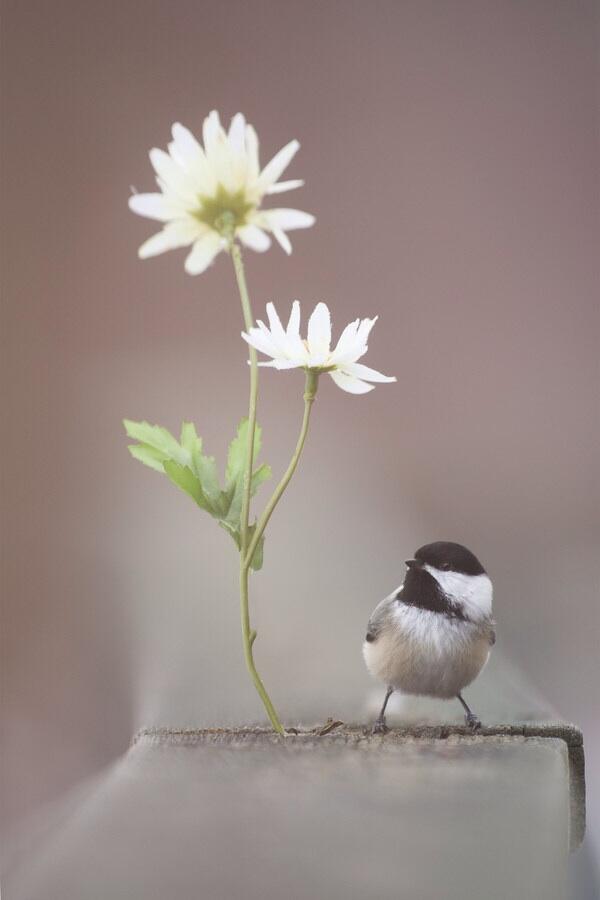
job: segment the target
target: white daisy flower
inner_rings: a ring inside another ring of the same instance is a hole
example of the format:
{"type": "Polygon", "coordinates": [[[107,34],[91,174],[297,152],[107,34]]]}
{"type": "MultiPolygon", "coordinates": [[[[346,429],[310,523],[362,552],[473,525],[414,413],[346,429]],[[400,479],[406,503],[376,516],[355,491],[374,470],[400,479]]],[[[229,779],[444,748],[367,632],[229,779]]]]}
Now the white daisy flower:
{"type": "Polygon", "coordinates": [[[144,259],[178,247],[193,246],[185,261],[185,270],[192,275],[202,273],[235,235],[245,245],[258,252],[266,251],[272,243],[267,232],[271,232],[285,251],[291,254],[291,245],[286,232],[294,229],[310,227],[316,219],[308,213],[289,208],[259,209],[265,195],[278,193],[299,187],[304,183],[300,180],[278,181],[299,148],[299,141],[293,140],[281,149],[261,171],[259,166],[258,139],[254,129],[240,112],[233,117],[228,134],[221,125],[218,112],[212,111],[203,122],[203,147],[189,130],[177,122],[172,127],[173,140],[168,146],[168,152],[155,148],[149,152],[161,193],[134,194],[129,200],[130,209],[140,215],[165,223],[163,229],[139,247],[139,256],[144,259]]]}
{"type": "Polygon", "coordinates": [[[328,373],[339,387],[350,393],[361,394],[369,392],[375,386],[367,382],[395,382],[396,378],[387,376],[358,362],[368,349],[367,340],[370,332],[377,319],[357,319],[345,327],[335,348],[331,349],[331,328],[330,315],[327,305],[322,302],[318,303],[309,319],[307,339],[300,338],[300,303],[294,300],[288,324],[285,331],[272,302],[266,308],[270,328],[259,320],[249,333],[241,333],[244,340],[258,351],[272,358],[270,362],[262,362],[258,365],[284,369],[301,368],[319,373],[328,373]]]}

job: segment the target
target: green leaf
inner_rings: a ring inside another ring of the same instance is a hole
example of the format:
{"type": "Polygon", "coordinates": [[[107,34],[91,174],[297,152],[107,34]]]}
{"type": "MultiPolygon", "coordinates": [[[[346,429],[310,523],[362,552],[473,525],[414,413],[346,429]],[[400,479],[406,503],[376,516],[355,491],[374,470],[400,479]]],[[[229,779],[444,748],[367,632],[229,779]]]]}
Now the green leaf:
{"type": "Polygon", "coordinates": [[[222,518],[233,525],[239,525],[243,500],[243,476],[241,473],[238,478],[228,490],[222,493],[222,518]]]}
{"type": "Polygon", "coordinates": [[[269,464],[263,464],[254,471],[252,476],[251,489],[251,494],[254,495],[261,484],[272,477],[272,470],[269,464]]]}
{"type": "MultiPolygon", "coordinates": [[[[129,445],[129,451],[133,457],[156,471],[164,472],[173,483],[191,497],[197,505],[214,517],[231,536],[239,549],[241,545],[241,511],[243,500],[243,487],[249,434],[248,421],[244,418],[239,424],[236,436],[229,446],[226,470],[226,489],[221,489],[214,458],[203,455],[202,450],[203,444],[192,422],[183,422],[179,442],[165,427],[124,419],[127,435],[140,443],[129,445]]],[[[251,482],[251,496],[255,493],[259,486],[271,476],[271,467],[263,463],[253,472],[251,482]]],[[[256,548],[251,567],[256,570],[262,567],[265,538],[261,538],[256,548]]],[[[255,431],[253,463],[261,448],[261,428],[257,425],[255,431]]],[[[255,531],[256,523],[248,527],[250,540],[255,531]]]]}
{"type": "Polygon", "coordinates": [[[188,466],[182,466],[172,460],[166,460],[163,464],[165,472],[171,481],[182,490],[188,494],[199,506],[209,512],[212,512],[210,504],[203,492],[199,479],[188,466]]]}
{"type": "Polygon", "coordinates": [[[129,445],[128,448],[133,457],[146,465],[162,473],[164,472],[163,462],[165,458],[163,453],[148,445],[142,444],[129,445]]]}
{"type": "MultiPolygon", "coordinates": [[[[264,550],[264,534],[260,539],[254,552],[251,567],[255,571],[261,570],[263,564],[264,550]]],[[[241,550],[241,536],[239,527],[225,520],[222,520],[218,523],[230,534],[234,541],[238,550],[241,550]]],[[[250,541],[256,529],[256,523],[249,526],[248,532],[250,541]]]]}
{"type": "Polygon", "coordinates": [[[219,515],[222,508],[222,492],[220,486],[214,457],[202,456],[202,439],[197,435],[195,426],[189,422],[183,422],[180,439],[182,447],[191,455],[191,469],[200,481],[203,493],[210,503],[214,515],[219,515]]]}
{"type": "MultiPolygon", "coordinates": [[[[258,542],[254,552],[250,567],[255,571],[257,571],[261,569],[263,565],[264,549],[264,533],[258,542]]],[[[250,542],[256,529],[256,522],[249,527],[249,540],[250,542]]]]}
{"type": "Polygon", "coordinates": [[[228,532],[233,539],[235,543],[238,550],[242,549],[241,548],[241,537],[240,533],[239,528],[225,520],[219,520],[219,524],[224,530],[228,532]]]}
{"type": "Polygon", "coordinates": [[[196,465],[196,473],[200,480],[203,491],[210,501],[216,515],[221,515],[223,511],[223,493],[220,487],[216,464],[214,457],[200,456],[196,465]]]}
{"type": "MultiPolygon", "coordinates": [[[[243,471],[240,471],[235,482],[223,496],[224,507],[223,516],[226,521],[233,524],[239,523],[240,519],[243,502],[243,492],[244,480],[243,471]]],[[[253,496],[260,485],[271,477],[272,473],[271,467],[266,464],[262,464],[253,474],[251,484],[251,496],[253,496]]]]}
{"type": "Polygon", "coordinates": [[[180,440],[181,447],[185,449],[189,453],[192,460],[194,460],[201,454],[202,448],[202,439],[198,437],[194,423],[188,422],[183,422],[181,427],[180,440]]]}
{"type": "MultiPolygon", "coordinates": [[[[234,525],[239,522],[243,503],[244,483],[244,470],[246,465],[249,434],[248,420],[244,418],[240,422],[236,436],[229,445],[226,475],[226,489],[222,496],[223,502],[223,517],[230,524],[234,525]]],[[[261,483],[271,476],[270,466],[262,465],[253,474],[251,484],[251,496],[255,493],[261,483]]],[[[257,424],[255,430],[255,437],[253,451],[254,461],[260,451],[262,440],[262,429],[257,424]]]]}
{"type": "MultiPolygon", "coordinates": [[[[248,421],[246,417],[240,421],[236,436],[229,445],[226,473],[226,486],[229,487],[233,485],[243,473],[246,464],[247,448],[249,433],[248,421]]],[[[253,463],[261,449],[262,437],[262,430],[258,424],[256,424],[253,451],[253,463]]]]}
{"type": "Polygon", "coordinates": [[[146,445],[163,454],[165,459],[174,459],[181,465],[189,465],[191,461],[191,454],[182,447],[167,429],[157,425],[150,425],[147,421],[135,422],[125,419],[123,422],[128,436],[146,445]]]}

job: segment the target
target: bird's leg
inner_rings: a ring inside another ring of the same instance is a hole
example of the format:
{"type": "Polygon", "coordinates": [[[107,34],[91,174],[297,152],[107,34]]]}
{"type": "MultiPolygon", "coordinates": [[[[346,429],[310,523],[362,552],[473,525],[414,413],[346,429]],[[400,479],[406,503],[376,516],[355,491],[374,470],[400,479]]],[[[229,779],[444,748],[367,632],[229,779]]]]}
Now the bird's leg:
{"type": "Polygon", "coordinates": [[[389,699],[395,688],[388,686],[382,707],[382,708],[378,717],[372,728],[372,734],[385,734],[388,730],[385,719],[385,711],[389,699]]]}
{"type": "Polygon", "coordinates": [[[471,710],[463,698],[460,693],[456,695],[465,710],[465,721],[468,727],[475,731],[481,727],[481,721],[471,710]]]}

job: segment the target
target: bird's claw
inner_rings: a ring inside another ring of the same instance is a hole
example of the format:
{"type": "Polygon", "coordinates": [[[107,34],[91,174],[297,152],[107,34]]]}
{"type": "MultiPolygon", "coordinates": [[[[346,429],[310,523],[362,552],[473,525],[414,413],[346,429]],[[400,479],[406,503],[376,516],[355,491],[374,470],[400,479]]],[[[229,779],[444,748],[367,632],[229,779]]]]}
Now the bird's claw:
{"type": "Polygon", "coordinates": [[[371,735],[382,734],[386,734],[389,730],[384,720],[378,719],[374,724],[371,731],[371,735]]]}
{"type": "Polygon", "coordinates": [[[476,731],[482,727],[481,720],[477,716],[472,713],[465,714],[465,720],[466,724],[472,731],[476,731]]]}

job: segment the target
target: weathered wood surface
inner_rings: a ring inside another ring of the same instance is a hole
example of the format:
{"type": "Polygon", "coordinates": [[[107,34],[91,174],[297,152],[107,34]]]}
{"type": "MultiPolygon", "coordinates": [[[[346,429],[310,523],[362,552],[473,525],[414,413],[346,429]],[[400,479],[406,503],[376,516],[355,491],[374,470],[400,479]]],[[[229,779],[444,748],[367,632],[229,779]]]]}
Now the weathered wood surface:
{"type": "MultiPolygon", "coordinates": [[[[486,687],[475,685],[469,696],[484,721],[505,721],[472,734],[460,723],[460,711],[452,704],[396,699],[390,710],[391,731],[385,736],[371,736],[367,725],[341,726],[323,736],[304,726],[302,733],[281,739],[265,728],[145,728],[137,734],[128,753],[110,768],[79,787],[18,834],[6,859],[2,895],[11,900],[248,900],[289,897],[293,900],[413,900],[517,899],[558,900],[564,898],[568,848],[581,840],[584,820],[583,744],[579,730],[548,718],[551,712],[502,666],[495,663],[486,687]]],[[[379,691],[359,705],[366,723],[379,702],[379,691]]]]}
{"type": "MultiPolygon", "coordinates": [[[[372,735],[369,726],[340,724],[332,729],[332,723],[323,723],[298,734],[288,734],[284,740],[285,745],[316,749],[327,746],[352,747],[359,749],[408,745],[417,742],[425,744],[436,741],[439,751],[443,750],[442,741],[447,741],[449,746],[493,743],[490,738],[520,738],[559,739],[565,743],[568,762],[569,794],[569,846],[572,851],[581,844],[585,831],[585,769],[582,733],[576,726],[561,722],[540,722],[481,727],[475,734],[466,726],[442,724],[438,725],[413,725],[393,728],[384,736],[372,735]]],[[[202,745],[217,747],[260,749],[266,746],[279,746],[283,741],[269,729],[249,727],[235,729],[149,728],[140,730],[133,740],[133,744],[202,745]]]]}
{"type": "Polygon", "coordinates": [[[561,738],[496,734],[475,737],[454,733],[442,738],[395,733],[374,740],[352,731],[338,735],[279,738],[259,733],[141,734],[129,753],[65,819],[58,831],[47,835],[5,883],[7,900],[94,900],[123,897],[128,900],[274,898],[420,898],[563,898],[569,835],[569,767],[567,743],[561,738]]]}

